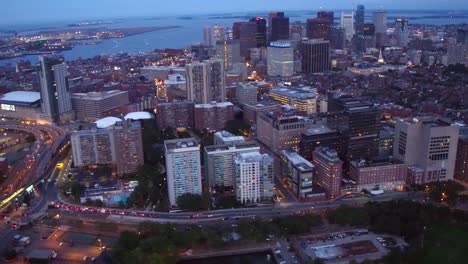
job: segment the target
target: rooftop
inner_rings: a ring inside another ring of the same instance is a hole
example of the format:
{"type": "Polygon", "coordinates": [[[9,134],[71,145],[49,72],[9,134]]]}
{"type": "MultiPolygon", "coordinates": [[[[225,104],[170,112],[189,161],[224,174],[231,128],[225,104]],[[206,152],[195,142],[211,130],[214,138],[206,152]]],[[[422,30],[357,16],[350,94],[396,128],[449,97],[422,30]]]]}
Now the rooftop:
{"type": "Polygon", "coordinates": [[[336,132],[337,131],[328,127],[328,126],[316,124],[317,125],[313,125],[304,131],[303,134],[307,136],[317,135],[336,132]]]}
{"type": "Polygon", "coordinates": [[[28,91],[15,91],[7,93],[0,97],[0,102],[8,104],[31,104],[40,101],[41,97],[40,92],[28,91]]]}
{"type": "Polygon", "coordinates": [[[327,159],[328,161],[338,163],[336,162],[341,162],[340,158],[338,156],[337,152],[333,149],[325,147],[321,148],[317,148],[314,152],[315,152],[319,153],[322,157],[327,159]]]}
{"type": "Polygon", "coordinates": [[[316,98],[317,93],[317,89],[316,88],[306,87],[291,87],[279,86],[270,90],[270,94],[276,94],[289,97],[301,99],[307,99],[316,98]]]}
{"type": "Polygon", "coordinates": [[[125,115],[124,119],[127,120],[129,119],[134,120],[142,120],[151,119],[153,118],[151,114],[143,111],[144,112],[132,112],[125,115]]]}
{"type": "Polygon", "coordinates": [[[88,100],[97,101],[112,97],[118,95],[124,94],[128,94],[128,91],[112,90],[108,91],[95,92],[83,93],[72,93],[71,96],[74,99],[81,99],[88,100]]]}
{"type": "Polygon", "coordinates": [[[241,142],[243,143],[239,143],[231,145],[216,145],[206,146],[205,148],[205,152],[209,153],[214,152],[229,151],[233,151],[249,149],[253,149],[260,150],[260,147],[254,142],[241,142]]]}
{"type": "Polygon", "coordinates": [[[313,169],[314,167],[312,163],[311,163],[301,156],[296,152],[288,150],[282,150],[281,153],[296,167],[300,170],[303,171],[309,171],[313,169]]]}
{"type": "Polygon", "coordinates": [[[106,117],[96,121],[95,122],[98,128],[105,128],[113,126],[118,122],[120,122],[123,120],[121,119],[116,117],[112,117],[112,116],[110,117],[106,117]]]}
{"type": "Polygon", "coordinates": [[[210,104],[197,104],[196,103],[195,108],[205,108],[222,107],[227,107],[232,106],[234,105],[230,102],[222,102],[218,103],[214,102],[210,104]]]}
{"type": "Polygon", "coordinates": [[[183,139],[179,139],[169,140],[164,141],[164,143],[166,151],[174,152],[183,151],[188,151],[197,150],[198,152],[199,147],[198,143],[195,138],[187,138],[183,139]]]}

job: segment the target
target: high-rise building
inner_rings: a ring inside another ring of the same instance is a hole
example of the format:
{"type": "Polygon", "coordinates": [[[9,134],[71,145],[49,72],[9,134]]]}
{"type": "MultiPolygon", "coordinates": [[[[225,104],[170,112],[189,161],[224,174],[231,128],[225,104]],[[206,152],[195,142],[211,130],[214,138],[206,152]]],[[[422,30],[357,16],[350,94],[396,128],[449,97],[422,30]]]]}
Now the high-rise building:
{"type": "Polygon", "coordinates": [[[290,38],[297,41],[302,39],[304,36],[304,28],[303,24],[298,21],[291,23],[290,28],[290,38]]]}
{"type": "Polygon", "coordinates": [[[302,133],[300,143],[299,152],[301,156],[310,161],[314,160],[313,159],[313,153],[317,148],[321,147],[325,147],[330,148],[336,151],[339,154],[337,155],[342,157],[344,153],[344,144],[343,137],[337,130],[329,128],[328,126],[321,124],[314,124],[308,128],[302,133]]]}
{"type": "Polygon", "coordinates": [[[216,58],[223,61],[224,63],[224,68],[225,70],[232,69],[235,64],[241,62],[241,60],[240,45],[239,40],[222,40],[224,41],[220,41],[216,42],[216,58]]]}
{"type": "Polygon", "coordinates": [[[364,5],[358,5],[357,7],[355,19],[355,26],[356,34],[359,35],[363,35],[365,19],[365,9],[364,5]]]}
{"type": "Polygon", "coordinates": [[[96,92],[82,93],[75,93],[71,94],[71,99],[73,108],[75,112],[76,119],[82,121],[93,122],[104,117],[109,116],[112,111],[116,111],[118,114],[118,109],[122,106],[129,105],[129,100],[128,91],[111,90],[111,91],[96,92]]]}
{"type": "Polygon", "coordinates": [[[409,19],[400,17],[396,19],[395,24],[395,35],[398,47],[406,48],[408,45],[408,33],[409,35],[408,28],[408,20],[409,19]]]}
{"type": "Polygon", "coordinates": [[[187,84],[188,100],[189,100],[197,104],[202,104],[211,103],[212,101],[221,102],[225,101],[226,96],[224,74],[225,76],[224,63],[222,60],[212,59],[201,62],[196,62],[186,65],[187,79],[187,84]]]}
{"type": "Polygon", "coordinates": [[[62,123],[70,121],[73,119],[73,113],[70,92],[69,94],[67,65],[65,64],[63,56],[54,56],[50,57],[44,56],[39,57],[40,66],[39,75],[40,79],[41,91],[42,106],[44,114],[53,122],[58,123],[62,123]]]}
{"type": "Polygon", "coordinates": [[[289,42],[280,41],[275,41],[270,44],[267,49],[267,59],[268,75],[272,76],[289,77],[294,74],[294,50],[289,42]]]}
{"type": "Polygon", "coordinates": [[[326,191],[327,195],[330,199],[334,199],[341,195],[341,188],[342,172],[343,162],[339,158],[337,153],[333,149],[325,148],[317,148],[313,153],[313,159],[312,163],[315,167],[315,174],[314,183],[320,186],[326,191]]]}
{"type": "Polygon", "coordinates": [[[267,45],[267,23],[266,19],[260,17],[256,17],[251,19],[250,22],[255,24],[256,26],[256,47],[266,47],[267,45]]]}
{"type": "Polygon", "coordinates": [[[351,41],[353,37],[355,32],[354,25],[354,11],[349,13],[342,11],[341,14],[340,26],[345,29],[346,40],[349,41],[351,41]]]}
{"type": "Polygon", "coordinates": [[[331,24],[333,25],[334,21],[334,12],[326,11],[321,11],[317,12],[317,18],[326,20],[327,21],[331,24]]]}
{"type": "Polygon", "coordinates": [[[226,37],[227,32],[226,27],[218,25],[215,25],[213,28],[213,35],[214,41],[215,43],[222,42],[228,39],[226,37]]]}
{"type": "Polygon", "coordinates": [[[307,19],[306,33],[306,37],[310,39],[328,39],[329,37],[330,31],[332,24],[327,18],[314,18],[310,19],[307,19]]]}
{"type": "Polygon", "coordinates": [[[457,42],[462,44],[464,45],[468,45],[468,29],[458,29],[457,32],[457,42]]]}
{"type": "Polygon", "coordinates": [[[168,189],[169,202],[172,207],[177,206],[177,198],[184,194],[188,193],[201,195],[202,193],[200,147],[197,141],[193,138],[182,139],[168,140],[164,141],[166,166],[167,183],[168,189]]]}
{"type": "Polygon", "coordinates": [[[268,30],[269,42],[271,42],[281,40],[288,40],[289,38],[289,17],[285,17],[284,12],[270,12],[268,15],[268,30]]]}
{"type": "Polygon", "coordinates": [[[261,202],[263,200],[269,200],[273,198],[274,176],[274,162],[273,158],[266,154],[261,154],[258,152],[250,152],[246,153],[240,153],[234,158],[236,193],[236,200],[244,204],[261,202]]]}
{"type": "Polygon", "coordinates": [[[257,87],[249,83],[245,82],[241,83],[237,83],[236,88],[236,97],[237,101],[241,104],[249,104],[254,105],[256,104],[258,100],[258,96],[257,87]]]}
{"type": "Polygon", "coordinates": [[[346,42],[345,29],[344,29],[340,27],[332,27],[330,30],[330,32],[328,38],[330,42],[330,48],[333,49],[344,49],[346,42]]]}
{"type": "Polygon", "coordinates": [[[101,164],[113,165],[116,169],[117,174],[122,175],[130,173],[135,173],[144,162],[143,155],[143,149],[141,131],[141,127],[139,122],[125,121],[119,122],[114,125],[106,128],[93,128],[89,130],[83,130],[75,132],[71,135],[71,142],[74,162],[75,166],[85,166],[101,164]]]}
{"type": "Polygon", "coordinates": [[[224,102],[222,103],[198,104],[195,105],[194,110],[195,124],[195,128],[202,131],[206,129],[206,130],[211,131],[217,131],[221,130],[225,127],[225,123],[230,120],[234,120],[234,115],[233,104],[229,102],[224,102]]]}
{"type": "Polygon", "coordinates": [[[386,41],[387,21],[387,13],[384,11],[375,11],[373,14],[373,23],[375,28],[376,46],[377,48],[381,48],[382,46],[386,45],[386,41]]]}
{"type": "Polygon", "coordinates": [[[211,27],[207,26],[203,28],[203,45],[207,47],[212,47],[213,45],[213,40],[212,31],[211,27]]]}
{"type": "Polygon", "coordinates": [[[253,142],[242,142],[238,143],[233,143],[225,145],[214,145],[205,147],[204,151],[205,159],[204,157],[205,167],[205,178],[209,187],[231,187],[235,186],[234,176],[235,174],[233,163],[235,157],[241,153],[256,152],[260,152],[260,147],[253,142]]]}
{"type": "Polygon", "coordinates": [[[194,103],[190,101],[173,101],[175,102],[161,103],[157,104],[156,109],[156,117],[158,126],[160,129],[175,128],[194,128],[194,103]]]}
{"type": "Polygon", "coordinates": [[[313,174],[314,166],[308,161],[302,157],[296,152],[288,150],[282,150],[281,153],[281,172],[282,178],[286,183],[287,188],[294,194],[296,198],[301,199],[306,199],[312,197],[313,187],[313,174]]]}
{"type": "Polygon", "coordinates": [[[402,119],[398,119],[395,126],[395,137],[393,151],[393,157],[398,160],[402,161],[411,166],[417,166],[423,170],[423,176],[422,183],[452,180],[454,176],[458,140],[459,136],[459,126],[451,126],[448,122],[430,117],[422,117],[424,118],[402,119]]]}
{"type": "Polygon", "coordinates": [[[240,50],[241,55],[245,58],[250,58],[250,49],[257,47],[257,39],[256,41],[257,33],[257,24],[249,21],[250,22],[235,22],[233,25],[233,40],[239,40],[240,50]]]}
{"type": "Polygon", "coordinates": [[[305,40],[301,42],[302,64],[302,72],[308,74],[326,71],[330,70],[330,48],[329,41],[324,40],[320,39],[313,39],[309,40],[305,40]]]}
{"type": "Polygon", "coordinates": [[[346,164],[355,159],[371,159],[378,155],[381,112],[381,109],[371,103],[355,98],[343,96],[336,94],[329,94],[328,107],[330,115],[327,121],[330,127],[339,131],[343,135],[346,148],[345,151],[345,160],[346,164]]]}

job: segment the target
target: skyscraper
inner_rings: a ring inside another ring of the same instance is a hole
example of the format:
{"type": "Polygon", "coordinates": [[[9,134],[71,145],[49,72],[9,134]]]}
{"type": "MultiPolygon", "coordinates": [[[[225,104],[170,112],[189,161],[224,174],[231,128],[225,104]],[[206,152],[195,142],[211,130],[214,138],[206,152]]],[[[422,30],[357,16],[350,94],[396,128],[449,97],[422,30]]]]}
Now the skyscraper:
{"type": "Polygon", "coordinates": [[[211,27],[207,26],[203,28],[203,45],[207,47],[209,47],[213,46],[213,39],[211,27]]]}
{"type": "Polygon", "coordinates": [[[213,101],[224,102],[226,97],[225,91],[224,70],[224,63],[222,60],[213,59],[200,62],[195,62],[186,65],[187,83],[187,87],[188,99],[196,104],[205,104],[210,103],[213,101]]]}
{"type": "Polygon", "coordinates": [[[193,138],[188,138],[186,139],[182,139],[168,140],[164,141],[166,166],[167,181],[169,201],[170,205],[173,207],[177,205],[177,198],[182,195],[187,193],[196,194],[202,194],[200,148],[198,142],[193,138]]]}
{"type": "Polygon", "coordinates": [[[373,14],[373,21],[375,29],[376,45],[377,48],[381,48],[382,46],[386,45],[386,41],[387,21],[387,13],[384,11],[375,11],[373,14]]]}
{"type": "Polygon", "coordinates": [[[322,19],[328,21],[332,26],[334,22],[334,12],[326,11],[321,11],[317,12],[317,18],[322,19]]]}
{"type": "Polygon", "coordinates": [[[284,12],[270,12],[268,15],[268,30],[269,42],[281,40],[288,40],[289,38],[289,17],[285,17],[284,12]]]}
{"type": "Polygon", "coordinates": [[[271,43],[267,50],[268,75],[272,76],[276,76],[287,77],[292,76],[294,72],[294,50],[291,46],[289,42],[271,42],[271,43]]]}
{"type": "Polygon", "coordinates": [[[332,23],[326,18],[315,18],[311,19],[307,19],[306,34],[307,38],[312,39],[327,39],[329,38],[330,30],[332,23]]]}
{"type": "Polygon", "coordinates": [[[232,69],[233,65],[237,63],[241,62],[241,57],[239,40],[222,40],[224,41],[220,41],[216,42],[216,58],[223,61],[225,70],[230,69],[232,69]]]}
{"type": "Polygon", "coordinates": [[[226,36],[227,32],[226,27],[218,25],[215,25],[213,28],[213,32],[214,42],[217,43],[221,41],[223,41],[227,39],[226,36]]]}
{"type": "Polygon", "coordinates": [[[365,19],[365,9],[364,5],[358,5],[357,7],[355,19],[355,26],[356,34],[359,35],[363,35],[365,19]]]}
{"type": "Polygon", "coordinates": [[[67,75],[68,77],[67,67],[62,56],[55,56],[53,57],[39,56],[40,68],[39,73],[41,88],[42,109],[45,115],[49,117],[52,122],[58,123],[62,123],[70,121],[73,119],[73,113],[70,92],[69,94],[68,80],[67,75]]]}
{"type": "Polygon", "coordinates": [[[340,26],[345,29],[346,40],[349,41],[351,41],[353,37],[355,32],[354,25],[354,11],[349,13],[344,13],[346,12],[342,11],[341,14],[340,26]]]}
{"type": "Polygon", "coordinates": [[[235,22],[233,25],[233,39],[238,40],[239,40],[241,57],[242,56],[245,58],[249,58],[250,54],[249,51],[251,48],[255,48],[257,45],[256,37],[257,31],[257,27],[256,23],[250,22],[235,22]]]}
{"type": "Polygon", "coordinates": [[[396,19],[395,24],[395,35],[397,42],[397,46],[399,47],[406,48],[408,45],[408,20],[409,19],[400,17],[396,19]]]}
{"type": "Polygon", "coordinates": [[[267,22],[264,18],[258,17],[250,19],[250,22],[255,23],[256,27],[256,47],[266,47],[267,45],[267,22]]]}
{"type": "Polygon", "coordinates": [[[302,41],[301,45],[302,61],[302,72],[309,74],[314,73],[326,71],[330,69],[330,52],[329,41],[321,39],[313,39],[311,40],[306,40],[302,41]]]}

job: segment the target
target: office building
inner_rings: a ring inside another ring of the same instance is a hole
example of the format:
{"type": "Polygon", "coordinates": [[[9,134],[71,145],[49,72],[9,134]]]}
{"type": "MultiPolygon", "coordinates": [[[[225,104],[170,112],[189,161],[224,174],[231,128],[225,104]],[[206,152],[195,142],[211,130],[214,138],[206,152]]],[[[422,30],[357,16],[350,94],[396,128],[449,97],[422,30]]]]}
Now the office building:
{"type": "Polygon", "coordinates": [[[358,5],[357,7],[355,19],[355,30],[357,35],[363,35],[364,33],[365,14],[365,9],[364,5],[358,5]]]}
{"type": "Polygon", "coordinates": [[[362,159],[371,159],[378,155],[381,112],[381,109],[371,103],[353,97],[341,96],[337,94],[329,94],[328,106],[330,115],[327,121],[330,127],[339,131],[343,135],[346,148],[345,151],[345,161],[347,165],[351,160],[362,159]]]}
{"type": "Polygon", "coordinates": [[[94,92],[84,93],[72,93],[71,96],[72,105],[75,112],[76,119],[81,121],[92,122],[107,116],[114,115],[119,113],[119,108],[129,104],[129,100],[128,91],[111,90],[111,91],[94,92]]]}
{"type": "Polygon", "coordinates": [[[337,130],[329,128],[329,127],[323,124],[313,124],[303,132],[302,132],[300,141],[299,154],[307,160],[312,161],[313,159],[313,152],[319,147],[332,149],[336,151],[339,157],[343,157],[344,151],[345,150],[343,137],[337,130]]]}
{"type": "Polygon", "coordinates": [[[393,147],[394,137],[395,135],[394,128],[387,126],[383,126],[380,131],[379,136],[379,156],[391,156],[393,153],[393,147]]]}
{"type": "Polygon", "coordinates": [[[187,79],[187,85],[188,99],[196,104],[205,104],[213,101],[220,102],[224,102],[226,97],[225,84],[225,79],[224,63],[222,60],[213,59],[200,62],[195,62],[186,65],[187,79]]]}
{"type": "Polygon", "coordinates": [[[260,114],[257,118],[256,124],[257,126],[257,136],[259,140],[274,152],[279,152],[280,150],[289,149],[298,150],[301,134],[304,130],[314,123],[314,120],[298,116],[295,114],[289,115],[281,112],[273,113],[269,112],[260,114]]]}
{"type": "Polygon", "coordinates": [[[224,67],[225,70],[230,69],[232,69],[235,64],[241,62],[241,56],[240,45],[239,40],[222,40],[224,41],[220,41],[216,42],[216,59],[223,61],[224,67]]]}
{"type": "Polygon", "coordinates": [[[228,40],[228,38],[226,38],[227,31],[226,27],[218,25],[215,25],[213,28],[213,33],[214,43],[222,42],[226,40],[228,40]]]}
{"type": "Polygon", "coordinates": [[[75,132],[71,135],[71,141],[74,165],[79,167],[84,166],[92,166],[102,164],[113,165],[118,175],[123,175],[137,172],[138,168],[143,165],[144,161],[143,156],[143,147],[142,142],[141,127],[139,122],[127,121],[119,120],[112,125],[102,129],[98,123],[97,127],[87,130],[83,130],[75,132]]]}
{"type": "Polygon", "coordinates": [[[386,41],[387,35],[386,37],[387,25],[387,13],[384,11],[374,11],[373,14],[373,22],[375,29],[376,44],[376,48],[381,48],[381,47],[386,45],[386,41]]]}
{"type": "Polygon", "coordinates": [[[271,42],[270,46],[268,46],[267,51],[267,58],[268,76],[291,77],[294,73],[294,50],[290,43],[282,41],[282,42],[277,41],[275,42],[271,42]]]}
{"type": "Polygon", "coordinates": [[[234,159],[234,164],[236,191],[236,200],[244,204],[255,203],[265,200],[271,200],[273,196],[274,178],[273,179],[274,169],[274,162],[273,158],[266,154],[261,154],[258,152],[249,152],[247,153],[239,153],[234,159]]]}
{"type": "Polygon", "coordinates": [[[226,122],[234,119],[234,115],[233,104],[229,102],[218,103],[214,103],[216,102],[208,104],[196,104],[194,108],[195,125],[195,129],[201,130],[201,131],[205,130],[212,131],[218,131],[224,129],[226,122]]]}
{"type": "Polygon", "coordinates": [[[408,47],[408,43],[409,41],[408,36],[409,32],[408,27],[408,20],[409,19],[400,17],[396,19],[395,24],[395,29],[394,33],[396,38],[397,47],[405,48],[408,47]]]}
{"type": "Polygon", "coordinates": [[[280,40],[288,40],[289,38],[289,17],[285,17],[284,12],[270,12],[268,15],[268,27],[267,29],[269,38],[269,42],[272,42],[280,40]]]}
{"type": "Polygon", "coordinates": [[[242,57],[246,58],[250,58],[250,49],[257,47],[256,37],[257,31],[257,27],[256,23],[250,22],[235,22],[233,25],[233,39],[239,41],[240,49],[240,53],[242,57]]]}
{"type": "Polygon", "coordinates": [[[328,20],[327,18],[314,18],[310,19],[307,19],[306,26],[306,37],[310,39],[327,39],[329,38],[330,30],[333,24],[333,23],[328,20]]]}
{"type": "Polygon", "coordinates": [[[237,101],[241,104],[247,104],[254,105],[256,104],[258,100],[258,96],[257,87],[247,82],[243,82],[241,83],[237,83],[236,88],[236,97],[237,101]]]}
{"type": "Polygon", "coordinates": [[[403,190],[407,180],[408,166],[402,162],[391,160],[359,160],[351,161],[350,166],[350,177],[356,184],[356,189],[359,193],[363,190],[371,191],[376,189],[386,191],[403,190]]]}
{"type": "Polygon", "coordinates": [[[236,136],[233,134],[227,131],[226,131],[222,130],[224,131],[219,131],[215,133],[214,134],[214,145],[230,145],[237,144],[245,142],[245,138],[242,136],[236,136]]]}
{"type": "Polygon", "coordinates": [[[345,29],[345,33],[346,39],[347,41],[351,41],[353,37],[355,32],[354,25],[354,12],[347,13],[343,11],[341,12],[340,27],[345,29]]]}
{"type": "Polygon", "coordinates": [[[341,188],[342,172],[343,162],[339,159],[338,154],[334,150],[327,148],[317,148],[313,153],[313,159],[312,163],[315,168],[314,183],[318,185],[323,188],[326,192],[329,199],[335,199],[341,195],[341,188]]]}
{"type": "Polygon", "coordinates": [[[250,124],[255,124],[257,120],[257,116],[258,116],[263,113],[272,112],[280,112],[281,110],[281,106],[278,102],[271,100],[263,100],[255,104],[243,104],[243,108],[244,114],[243,116],[244,120],[250,124]]]}
{"type": "Polygon", "coordinates": [[[169,201],[171,207],[177,206],[177,198],[184,194],[188,193],[201,195],[202,193],[200,147],[197,141],[193,138],[182,139],[168,140],[164,141],[165,153],[167,182],[169,201]]]}
{"type": "Polygon", "coordinates": [[[345,29],[340,27],[333,27],[330,29],[330,33],[328,37],[328,38],[330,42],[330,48],[333,49],[344,49],[346,44],[346,42],[345,29]]]}
{"type": "Polygon", "coordinates": [[[314,166],[308,161],[302,157],[297,153],[293,151],[287,150],[283,150],[281,153],[281,173],[282,179],[286,184],[287,188],[292,192],[295,197],[301,200],[307,199],[312,197],[313,191],[313,174],[314,166]]]}
{"type": "Polygon", "coordinates": [[[290,39],[296,41],[298,41],[305,37],[304,31],[304,27],[302,23],[298,21],[297,21],[290,24],[290,39]]]}
{"type": "Polygon", "coordinates": [[[42,108],[45,115],[54,123],[63,123],[71,121],[73,118],[73,113],[70,92],[69,93],[68,78],[67,65],[65,64],[63,56],[55,56],[51,57],[43,56],[39,56],[40,68],[39,73],[41,89],[42,108]]]}
{"type": "Polygon", "coordinates": [[[156,117],[158,128],[162,129],[173,128],[194,128],[194,103],[190,101],[173,101],[175,102],[163,103],[159,103],[156,107],[156,117]]]}
{"type": "Polygon", "coordinates": [[[256,26],[256,39],[255,37],[256,43],[256,47],[266,47],[267,45],[267,23],[266,19],[260,17],[256,17],[251,19],[250,22],[255,24],[256,26]]]}
{"type": "Polygon", "coordinates": [[[309,40],[305,40],[301,42],[301,48],[300,48],[302,56],[302,72],[308,74],[327,71],[330,69],[330,45],[329,41],[324,40],[320,39],[313,39],[309,40]]]}
{"type": "Polygon", "coordinates": [[[451,126],[448,122],[430,117],[420,117],[422,118],[404,119],[398,119],[395,126],[395,135],[393,151],[393,155],[394,159],[399,160],[411,166],[417,166],[423,170],[423,176],[422,183],[452,180],[454,176],[457,151],[457,147],[459,136],[459,126],[451,126]]]}
{"type": "Polygon", "coordinates": [[[204,150],[205,174],[205,178],[209,187],[235,187],[235,182],[234,159],[239,153],[258,152],[260,151],[260,147],[253,142],[232,142],[231,144],[221,145],[206,146],[204,150]]]}
{"type": "Polygon", "coordinates": [[[287,105],[291,106],[295,108],[301,112],[308,115],[313,114],[317,112],[317,89],[309,87],[290,87],[278,86],[271,89],[269,94],[271,98],[277,101],[283,105],[287,105]]]}
{"type": "Polygon", "coordinates": [[[212,47],[213,45],[213,39],[211,27],[207,26],[203,28],[203,45],[207,47],[212,47]]]}

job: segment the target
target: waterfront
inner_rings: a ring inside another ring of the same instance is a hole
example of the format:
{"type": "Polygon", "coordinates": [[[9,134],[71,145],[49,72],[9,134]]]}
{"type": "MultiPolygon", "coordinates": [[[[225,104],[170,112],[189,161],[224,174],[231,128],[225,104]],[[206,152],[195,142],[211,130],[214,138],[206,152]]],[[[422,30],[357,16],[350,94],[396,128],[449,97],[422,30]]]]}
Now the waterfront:
{"type": "MultiPolygon", "coordinates": [[[[121,18],[113,19],[111,23],[104,25],[108,29],[117,28],[155,27],[166,26],[180,26],[178,28],[149,32],[117,39],[108,39],[91,46],[77,46],[71,50],[59,52],[64,55],[66,60],[75,60],[81,58],[91,58],[98,55],[104,54],[127,53],[144,53],[155,49],[174,48],[182,48],[187,47],[191,44],[201,42],[203,27],[208,26],[221,25],[231,27],[233,22],[246,20],[250,17],[261,16],[265,16],[267,12],[254,12],[250,13],[217,14],[190,16],[154,17],[121,18]]],[[[436,25],[466,23],[468,22],[468,11],[459,11],[455,12],[445,11],[405,11],[403,10],[395,11],[390,10],[388,13],[388,20],[391,24],[397,16],[401,16],[408,17],[411,24],[432,24],[436,25]]],[[[75,23],[80,21],[61,21],[59,22],[50,22],[41,24],[19,25],[12,26],[6,25],[0,25],[0,31],[17,31],[20,35],[25,34],[32,34],[39,31],[50,30],[57,30],[67,28],[70,23],[75,23]]],[[[315,17],[316,11],[293,11],[284,13],[290,17],[290,22],[299,21],[303,22],[308,18],[315,17]]],[[[11,63],[13,64],[20,60],[29,60],[34,63],[37,62],[38,55],[32,55],[9,59],[0,60],[0,65],[11,63]]],[[[372,17],[372,10],[367,10],[366,21],[371,21],[372,17]]],[[[335,22],[338,22],[340,11],[335,10],[335,22]]],[[[104,27],[100,24],[85,28],[93,28],[104,27]]]]}
{"type": "Polygon", "coordinates": [[[276,262],[273,257],[271,252],[258,252],[256,253],[246,254],[240,255],[236,255],[210,258],[195,260],[180,261],[178,264],[217,264],[221,263],[226,264],[275,264],[276,262]]]}

